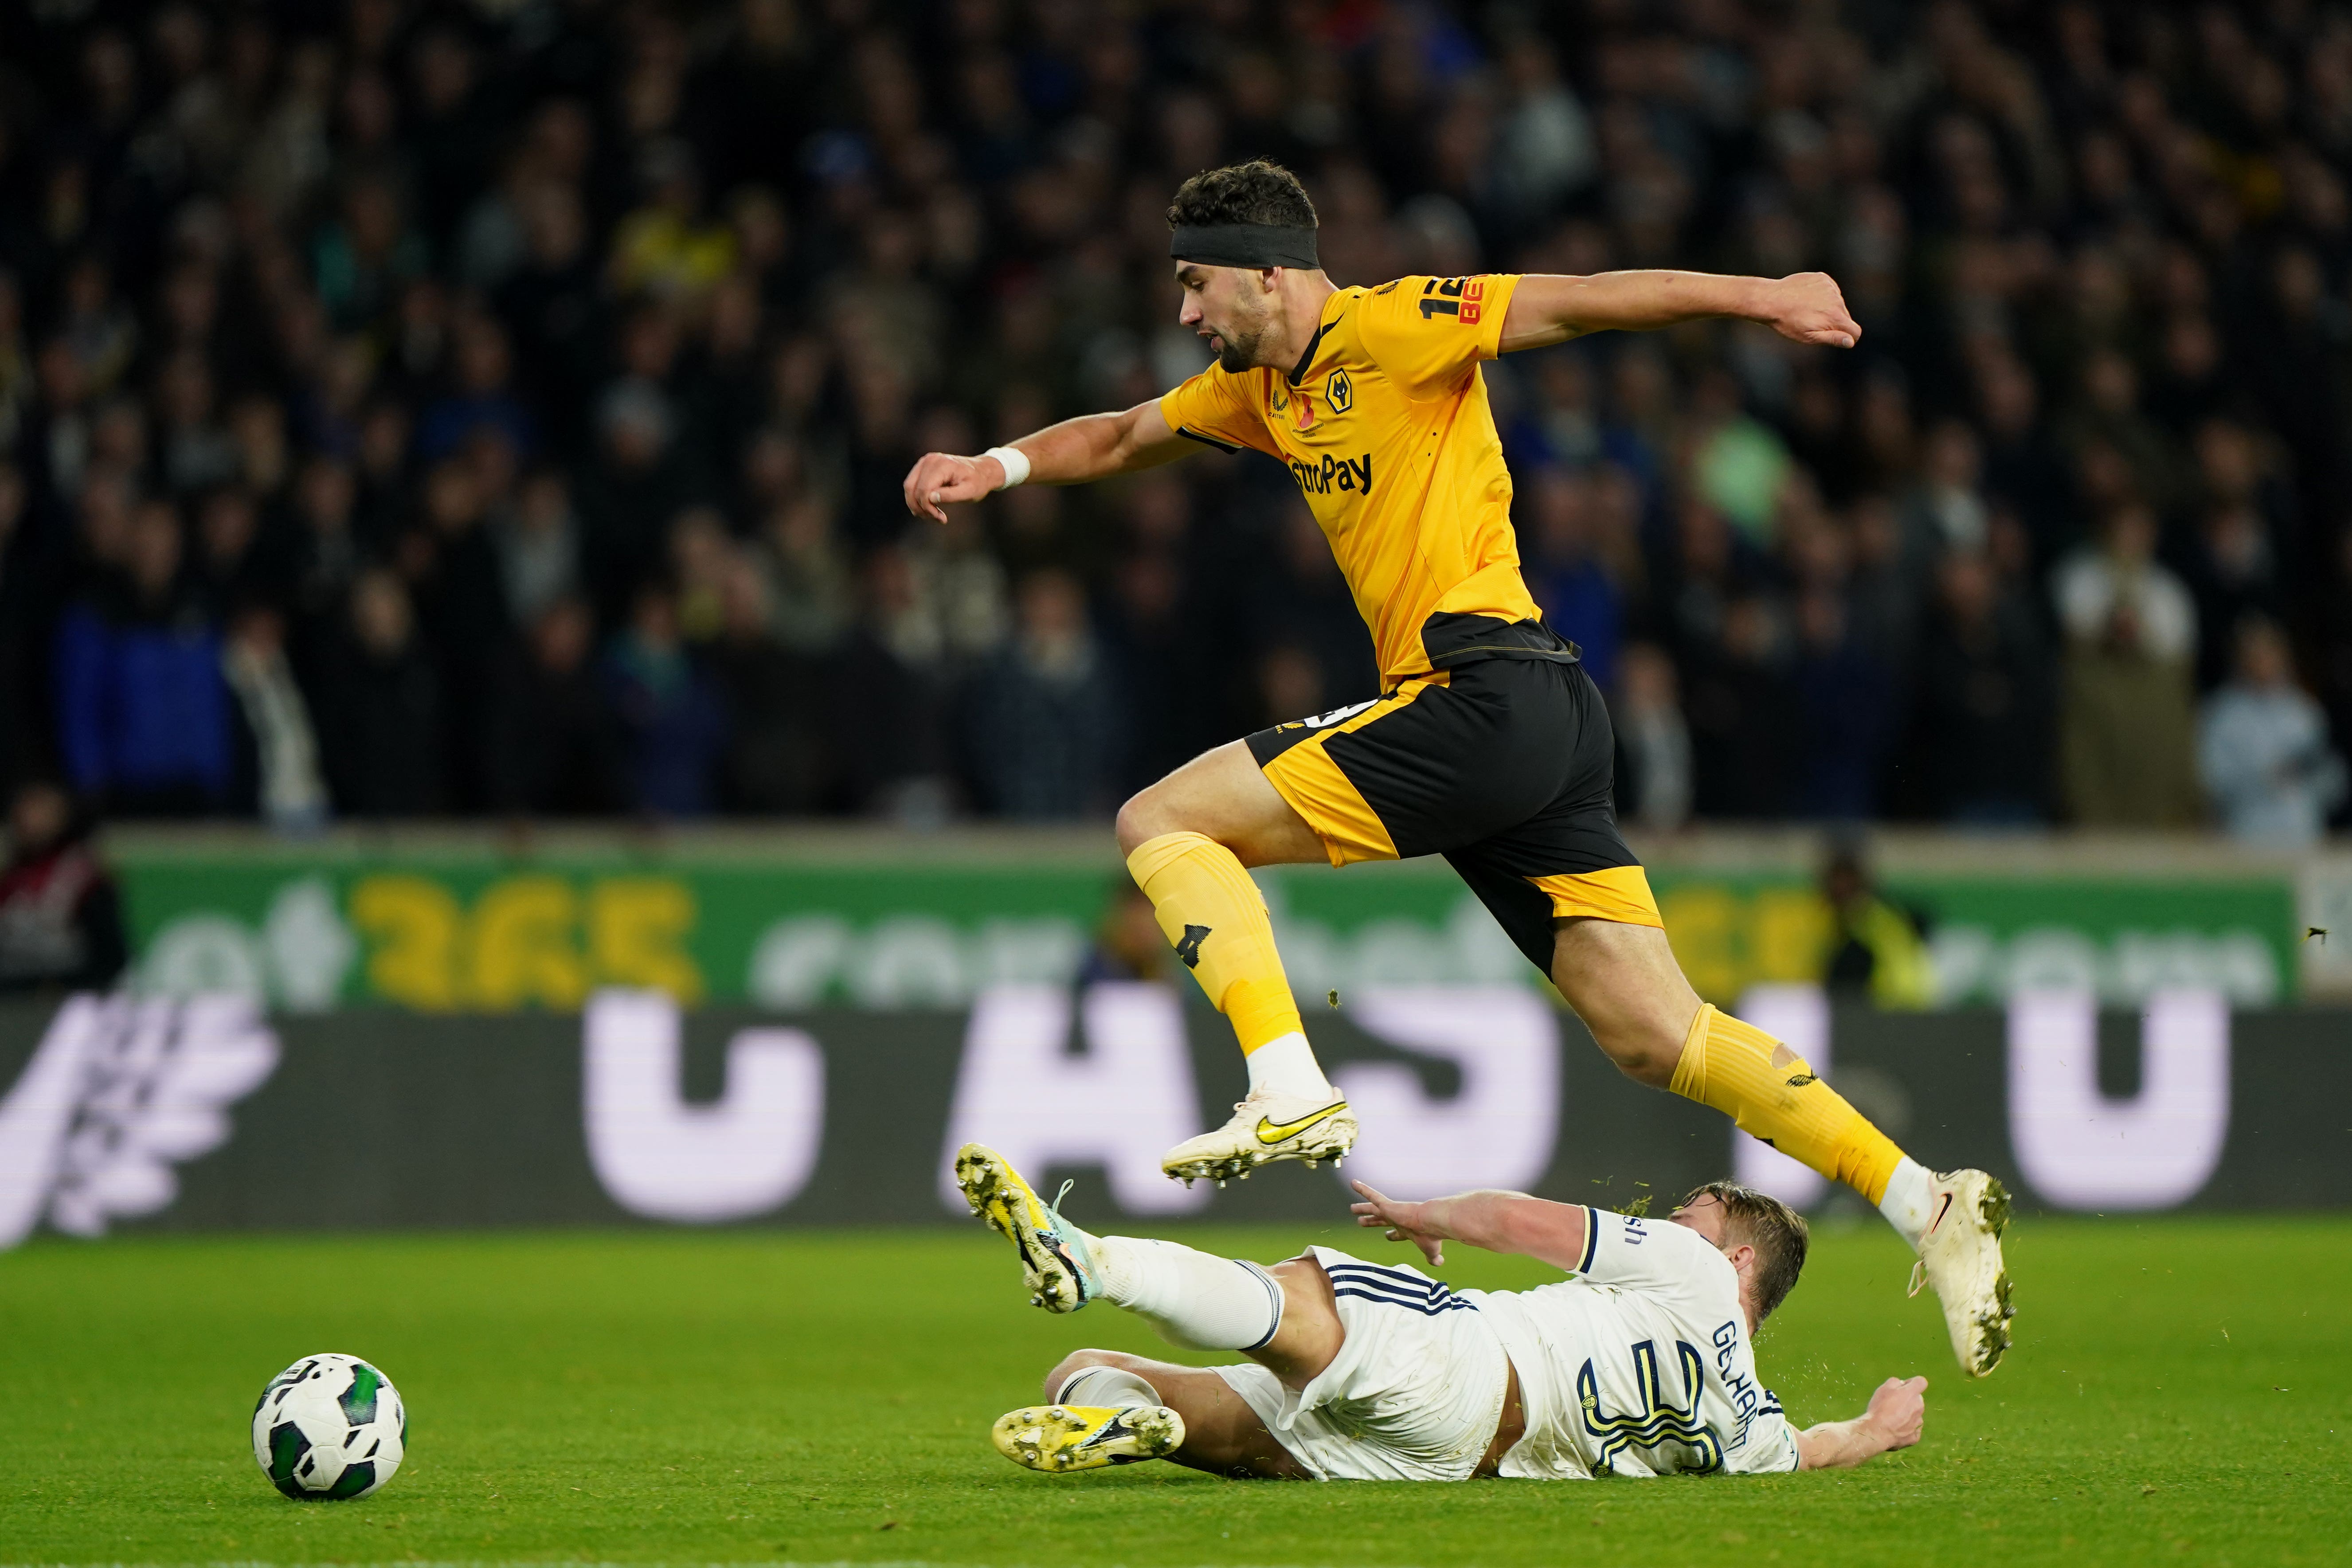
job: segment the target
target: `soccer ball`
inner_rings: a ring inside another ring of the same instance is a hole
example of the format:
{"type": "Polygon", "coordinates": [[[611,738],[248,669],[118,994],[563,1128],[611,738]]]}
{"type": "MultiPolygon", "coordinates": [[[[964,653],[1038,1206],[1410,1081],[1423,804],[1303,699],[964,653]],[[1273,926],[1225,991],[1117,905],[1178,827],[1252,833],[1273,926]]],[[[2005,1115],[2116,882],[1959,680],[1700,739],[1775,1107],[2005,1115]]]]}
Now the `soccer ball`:
{"type": "Polygon", "coordinates": [[[373,1365],[347,1354],[323,1353],[303,1358],[271,1380],[256,1404],[251,1436],[257,1463],[281,1493],[296,1500],[348,1500],[370,1495],[390,1479],[404,1460],[406,1429],[404,1405],[391,1383],[373,1365]]]}

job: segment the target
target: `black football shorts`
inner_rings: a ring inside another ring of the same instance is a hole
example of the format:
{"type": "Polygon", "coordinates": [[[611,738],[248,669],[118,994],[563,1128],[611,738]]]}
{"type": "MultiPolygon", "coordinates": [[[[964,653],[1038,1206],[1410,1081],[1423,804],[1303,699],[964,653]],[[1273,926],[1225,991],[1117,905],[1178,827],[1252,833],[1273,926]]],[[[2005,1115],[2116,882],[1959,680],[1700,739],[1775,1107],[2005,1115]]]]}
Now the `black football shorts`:
{"type": "Polygon", "coordinates": [[[1645,874],[1618,829],[1612,800],[1613,736],[1604,700],[1580,663],[1498,656],[1413,678],[1377,699],[1255,733],[1246,742],[1265,776],[1321,838],[1335,868],[1360,860],[1444,855],[1531,962],[1549,974],[1557,921],[1579,917],[1662,926],[1645,874]]]}

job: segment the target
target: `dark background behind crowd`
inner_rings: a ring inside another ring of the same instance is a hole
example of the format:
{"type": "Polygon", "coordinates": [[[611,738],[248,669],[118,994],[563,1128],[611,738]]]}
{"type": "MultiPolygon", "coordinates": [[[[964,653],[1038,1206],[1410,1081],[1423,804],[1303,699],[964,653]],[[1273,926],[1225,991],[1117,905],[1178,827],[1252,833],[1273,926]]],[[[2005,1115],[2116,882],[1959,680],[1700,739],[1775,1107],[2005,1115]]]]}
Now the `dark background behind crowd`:
{"type": "Polygon", "coordinates": [[[1223,161],[1267,154],[1307,178],[1333,279],[1654,266],[1835,274],[1866,336],[1842,354],[1723,323],[1588,341],[1489,366],[1530,585],[1611,697],[1629,819],[1913,819],[1990,825],[2225,826],[2274,842],[2309,839],[2339,807],[2352,709],[2352,510],[2345,497],[2352,360],[2352,13],[2330,5],[1586,0],[1585,4],[1051,0],[217,4],[43,0],[0,8],[0,773],[58,779],[114,814],[257,816],[281,826],[417,815],[796,814],[1087,818],[1208,744],[1373,692],[1369,643],[1312,518],[1275,464],[1213,456],[1092,490],[1016,489],[936,528],[904,515],[899,479],[922,449],[972,451],[1063,416],[1152,397],[1205,361],[1174,317],[1163,208],[1181,178],[1223,161]]]}

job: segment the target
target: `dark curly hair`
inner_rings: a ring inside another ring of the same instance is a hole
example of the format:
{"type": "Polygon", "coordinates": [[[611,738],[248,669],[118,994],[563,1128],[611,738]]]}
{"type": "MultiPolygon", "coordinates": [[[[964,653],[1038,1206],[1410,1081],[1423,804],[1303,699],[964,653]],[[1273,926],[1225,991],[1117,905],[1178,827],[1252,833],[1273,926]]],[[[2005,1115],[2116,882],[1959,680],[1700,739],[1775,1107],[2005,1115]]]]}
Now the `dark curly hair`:
{"type": "Polygon", "coordinates": [[[1687,1206],[1702,1197],[1714,1196],[1727,1210],[1726,1239],[1752,1246],[1758,1260],[1752,1278],[1759,1324],[1779,1306],[1797,1282],[1809,1250],[1809,1232],[1806,1221],[1786,1204],[1761,1192],[1729,1180],[1717,1180],[1697,1186],[1683,1198],[1679,1206],[1687,1206]]]}
{"type": "Polygon", "coordinates": [[[1183,182],[1166,213],[1171,228],[1179,226],[1247,224],[1310,228],[1318,226],[1317,214],[1301,183],[1290,171],[1270,161],[1261,159],[1202,172],[1183,182]]]}

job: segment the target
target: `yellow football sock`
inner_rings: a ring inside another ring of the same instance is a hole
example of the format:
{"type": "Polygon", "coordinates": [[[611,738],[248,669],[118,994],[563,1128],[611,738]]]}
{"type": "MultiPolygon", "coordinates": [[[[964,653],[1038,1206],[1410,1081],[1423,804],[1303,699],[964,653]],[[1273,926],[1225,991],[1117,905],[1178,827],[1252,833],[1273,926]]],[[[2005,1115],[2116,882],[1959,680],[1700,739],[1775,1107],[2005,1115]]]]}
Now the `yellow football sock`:
{"type": "Polygon", "coordinates": [[[1770,1035],[1704,1004],[1692,1024],[1670,1086],[1673,1092],[1729,1114],[1739,1128],[1822,1173],[1854,1187],[1874,1205],[1880,1202],[1903,1152],[1812,1071],[1808,1063],[1770,1035]]]}
{"type": "Polygon", "coordinates": [[[1271,1040],[1303,1028],[1276,943],[1263,896],[1234,854],[1198,832],[1161,835],[1142,844],[1128,858],[1129,872],[1153,904],[1161,928],[1210,1000],[1233,1023],[1244,1056],[1271,1040]]]}

